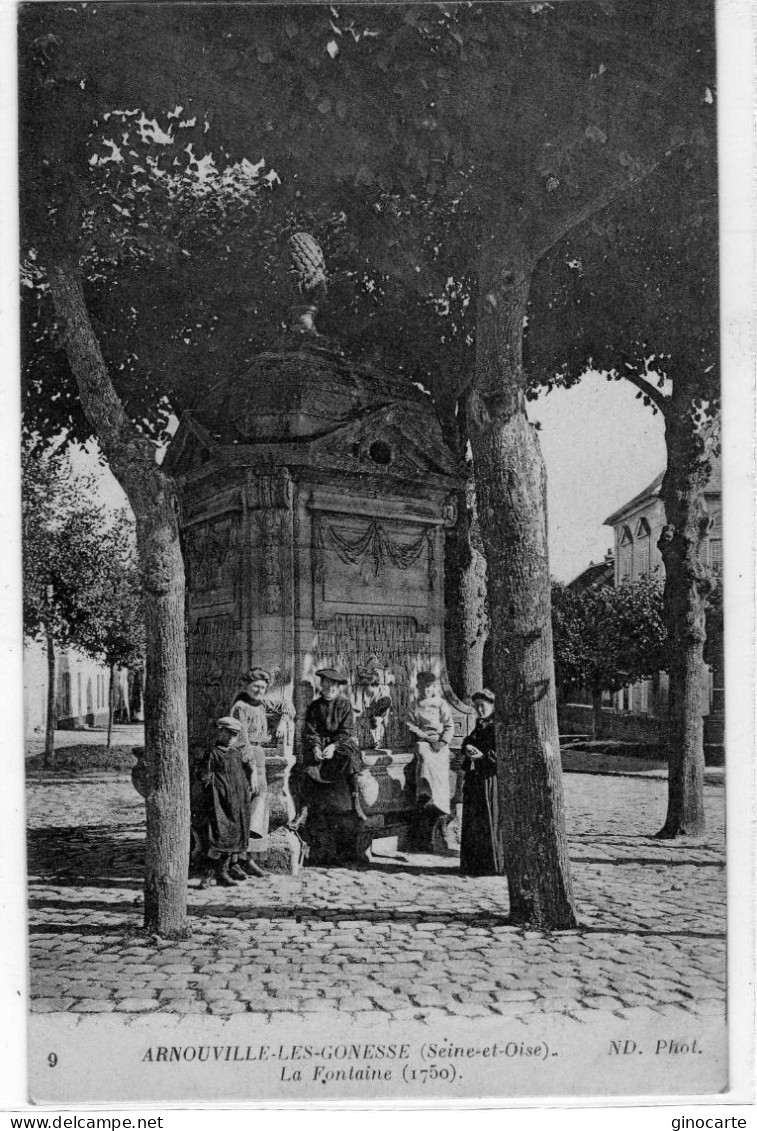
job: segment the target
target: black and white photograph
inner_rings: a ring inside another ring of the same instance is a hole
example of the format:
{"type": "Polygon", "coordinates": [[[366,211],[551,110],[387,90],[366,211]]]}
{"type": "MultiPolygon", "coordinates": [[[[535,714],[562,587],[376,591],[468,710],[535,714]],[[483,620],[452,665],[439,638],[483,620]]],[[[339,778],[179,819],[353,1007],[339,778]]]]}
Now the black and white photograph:
{"type": "Polygon", "coordinates": [[[18,369],[5,366],[18,408],[5,458],[19,465],[23,682],[27,1091],[29,1104],[451,1103],[469,1101],[722,1097],[745,1079],[736,1062],[753,1036],[751,799],[754,732],[736,702],[753,671],[752,608],[734,602],[750,572],[753,470],[751,324],[723,314],[737,276],[720,258],[735,229],[722,188],[733,138],[720,104],[723,43],[715,0],[574,0],[443,3],[41,3],[18,4],[18,369]],[[742,543],[730,535],[743,491],[742,543]]]}

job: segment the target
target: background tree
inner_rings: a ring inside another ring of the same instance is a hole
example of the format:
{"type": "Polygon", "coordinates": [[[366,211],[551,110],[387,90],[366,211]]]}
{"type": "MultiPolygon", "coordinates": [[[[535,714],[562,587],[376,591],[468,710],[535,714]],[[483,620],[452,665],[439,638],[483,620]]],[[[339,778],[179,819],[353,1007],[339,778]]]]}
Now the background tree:
{"type": "MultiPolygon", "coordinates": [[[[670,709],[668,814],[659,836],[701,835],[705,830],[703,723],[701,705],[706,604],[712,579],[701,555],[710,524],[704,494],[719,448],[718,236],[715,125],[713,118],[704,127],[697,156],[682,150],[645,182],[569,238],[542,265],[529,316],[528,367],[534,379],[548,385],[572,385],[592,367],[636,386],[639,398],[664,419],[668,466],[660,490],[667,521],[659,545],[665,567],[665,617],[670,643],[670,709]]],[[[704,87],[700,95],[703,105],[712,106],[712,88],[704,87]]]]}
{"type": "Polygon", "coordinates": [[[43,205],[37,236],[54,306],[85,413],[135,512],[147,611],[148,667],[155,697],[146,696],[149,777],[146,917],[168,930],[180,929],[185,911],[177,880],[159,884],[156,876],[172,876],[186,828],[186,788],[183,679],[178,661],[182,573],[170,485],[159,473],[150,443],[133,427],[118,391],[118,368],[109,371],[87,307],[79,273],[83,248],[92,237],[82,219],[91,177],[87,144],[92,124],[136,99],[147,119],[174,106],[201,130],[212,124],[213,144],[234,160],[264,155],[290,197],[312,209],[347,199],[360,244],[387,276],[413,278],[424,295],[439,296],[447,279],[474,278],[475,360],[466,397],[466,425],[472,449],[481,533],[489,570],[494,687],[508,723],[499,732],[512,918],[554,928],[575,924],[563,820],[552,657],[543,468],[536,438],[526,419],[522,335],[531,278],[538,261],[569,231],[647,175],[676,148],[697,143],[703,85],[715,70],[710,3],[690,4],[473,5],[464,7],[264,8],[216,8],[211,22],[197,6],[66,10],[42,3],[22,11],[22,158],[26,227],[30,231],[37,201],[43,205]],[[163,901],[174,909],[165,919],[154,910],[163,901]]]}
{"type": "Polygon", "coordinates": [[[92,501],[94,493],[92,481],[75,477],[62,451],[32,452],[26,447],[22,453],[23,608],[24,633],[30,638],[44,641],[47,655],[47,710],[43,764],[48,768],[54,766],[54,734],[56,722],[57,654],[63,648],[80,645],[87,628],[88,596],[101,573],[102,559],[101,537],[105,524],[103,508],[92,501]]]}
{"type": "Polygon", "coordinates": [[[668,644],[663,611],[663,583],[658,576],[648,575],[635,582],[624,582],[619,586],[601,585],[579,591],[558,583],[552,583],[552,617],[555,648],[555,668],[558,685],[568,688],[588,690],[591,696],[594,738],[601,737],[602,692],[616,692],[632,683],[652,677],[668,667],[668,644]]]}
{"type": "Polygon", "coordinates": [[[115,707],[115,674],[117,668],[141,668],[144,662],[145,638],[141,580],[135,561],[135,539],[131,517],[123,511],[111,518],[109,528],[103,531],[100,541],[100,567],[88,586],[79,591],[79,601],[84,607],[84,615],[77,633],[77,644],[94,658],[107,664],[109,671],[108,716],[106,748],[110,750],[115,707]]]}

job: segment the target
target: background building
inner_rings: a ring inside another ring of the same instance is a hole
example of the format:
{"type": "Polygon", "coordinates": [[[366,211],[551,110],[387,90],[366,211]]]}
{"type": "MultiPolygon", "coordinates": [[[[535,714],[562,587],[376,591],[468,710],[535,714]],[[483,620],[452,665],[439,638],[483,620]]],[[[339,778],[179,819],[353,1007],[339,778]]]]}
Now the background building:
{"type": "MultiPolygon", "coordinates": [[[[96,662],[74,648],[60,650],[56,657],[56,708],[57,726],[60,730],[84,727],[106,726],[108,721],[109,670],[107,666],[96,662]]],[[[26,737],[39,737],[44,735],[46,725],[48,673],[46,647],[39,641],[26,641],[24,648],[24,729],[26,737]]],[[[115,720],[126,720],[130,693],[130,679],[127,669],[120,668],[115,671],[115,720]]],[[[134,705],[134,689],[132,680],[132,708],[134,705]]]]}
{"type": "MultiPolygon", "coordinates": [[[[582,590],[598,584],[632,582],[655,570],[665,573],[658,542],[666,519],[660,492],[664,472],[660,472],[647,487],[608,517],[604,524],[613,528],[614,549],[599,566],[592,564],[570,584],[582,590]]],[[[668,675],[662,671],[652,679],[637,682],[604,699],[601,737],[652,744],[665,743],[668,708],[668,675]]],[[[702,712],[705,717],[705,742],[710,760],[717,761],[722,753],[724,726],[724,659],[722,640],[718,644],[712,666],[705,669],[702,691],[702,712]]],[[[703,548],[704,562],[718,575],[722,566],[721,471],[716,462],[704,494],[711,520],[711,526],[703,548]]],[[[591,731],[589,698],[585,702],[572,702],[562,707],[561,728],[565,734],[591,731]]]]}

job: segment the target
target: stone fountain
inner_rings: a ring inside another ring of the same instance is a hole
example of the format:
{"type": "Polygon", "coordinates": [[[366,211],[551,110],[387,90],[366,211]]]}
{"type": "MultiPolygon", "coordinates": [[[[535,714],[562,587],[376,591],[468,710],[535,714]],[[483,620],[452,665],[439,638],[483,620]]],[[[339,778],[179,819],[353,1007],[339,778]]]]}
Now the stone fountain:
{"type": "MultiPolygon", "coordinates": [[[[419,669],[436,669],[456,722],[455,748],[472,725],[472,710],[458,700],[447,683],[444,656],[444,545],[446,532],[456,521],[455,493],[464,471],[444,442],[431,398],[402,375],[348,359],[336,343],[324,340],[312,329],[314,304],[308,302],[305,321],[282,337],[279,347],[260,354],[247,371],[231,375],[213,395],[211,409],[184,414],[163,464],[177,482],[188,591],[188,696],[190,752],[212,741],[213,719],[229,711],[242,670],[258,663],[274,673],[267,697],[273,710],[288,720],[284,737],[267,749],[267,771],[271,803],[271,847],[264,863],[272,870],[296,872],[303,853],[298,838],[285,827],[295,812],[290,776],[301,755],[302,721],[321,667],[338,667],[347,675],[369,770],[360,786],[369,826],[356,830],[347,797],[321,825],[307,826],[311,863],[361,856],[373,838],[413,836],[412,756],[405,720],[419,669]],[[392,704],[377,722],[366,707],[365,669],[380,671],[379,685],[392,704]]],[[[454,791],[459,798],[457,760],[453,757],[454,791]]]]}

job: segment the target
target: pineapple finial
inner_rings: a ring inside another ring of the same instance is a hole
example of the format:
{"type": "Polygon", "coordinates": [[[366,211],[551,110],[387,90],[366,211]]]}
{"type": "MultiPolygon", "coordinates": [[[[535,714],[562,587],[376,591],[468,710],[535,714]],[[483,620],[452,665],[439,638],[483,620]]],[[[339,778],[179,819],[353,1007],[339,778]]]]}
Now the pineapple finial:
{"type": "Polygon", "coordinates": [[[296,232],[288,238],[287,244],[299,293],[306,300],[305,305],[296,306],[294,313],[301,332],[316,333],[314,320],[318,305],[312,299],[327,294],[327,279],[324,254],[318,242],[307,232],[296,232]]]}

